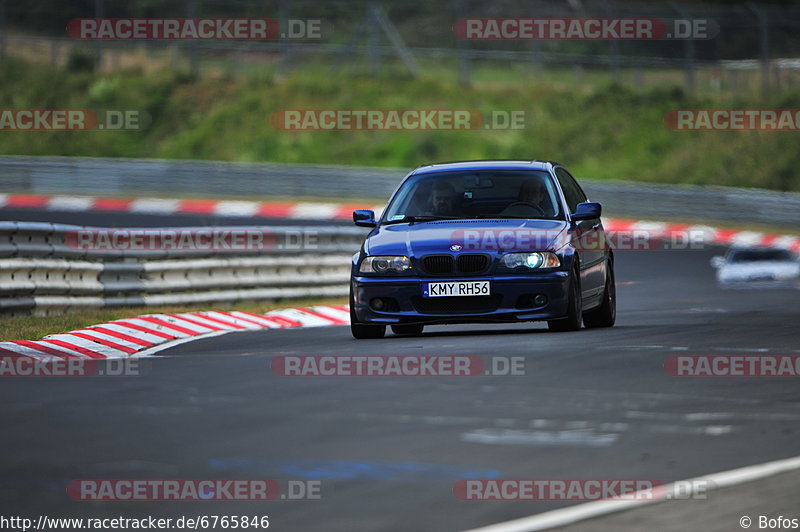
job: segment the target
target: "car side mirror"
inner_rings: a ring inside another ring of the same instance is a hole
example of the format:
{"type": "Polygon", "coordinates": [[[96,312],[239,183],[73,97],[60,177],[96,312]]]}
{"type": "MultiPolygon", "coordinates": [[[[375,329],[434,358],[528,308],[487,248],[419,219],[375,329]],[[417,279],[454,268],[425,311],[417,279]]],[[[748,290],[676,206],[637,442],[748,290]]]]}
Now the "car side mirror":
{"type": "Polygon", "coordinates": [[[710,259],[710,264],[712,268],[717,269],[723,266],[725,262],[725,258],[722,256],[715,256],[710,259]]]}
{"type": "Polygon", "coordinates": [[[585,202],[577,205],[575,211],[571,216],[572,220],[577,221],[584,220],[588,220],[600,218],[602,210],[601,204],[594,202],[585,202]]]}
{"type": "Polygon", "coordinates": [[[353,213],[353,221],[356,226],[365,227],[375,227],[377,223],[374,216],[374,211],[370,210],[354,210],[353,213]]]}

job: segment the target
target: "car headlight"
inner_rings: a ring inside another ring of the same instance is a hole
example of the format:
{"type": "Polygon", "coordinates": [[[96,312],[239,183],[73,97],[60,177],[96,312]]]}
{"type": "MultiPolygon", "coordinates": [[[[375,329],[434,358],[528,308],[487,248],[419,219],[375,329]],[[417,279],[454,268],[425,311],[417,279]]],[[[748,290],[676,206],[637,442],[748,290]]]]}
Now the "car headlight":
{"type": "Polygon", "coordinates": [[[364,273],[372,273],[401,272],[406,271],[412,268],[411,262],[409,258],[405,256],[371,256],[364,259],[361,263],[359,268],[359,272],[364,273]]]}
{"type": "Polygon", "coordinates": [[[502,261],[503,265],[511,269],[522,267],[526,267],[530,269],[555,268],[560,266],[560,260],[553,252],[536,252],[534,253],[510,253],[503,256],[502,261]]]}

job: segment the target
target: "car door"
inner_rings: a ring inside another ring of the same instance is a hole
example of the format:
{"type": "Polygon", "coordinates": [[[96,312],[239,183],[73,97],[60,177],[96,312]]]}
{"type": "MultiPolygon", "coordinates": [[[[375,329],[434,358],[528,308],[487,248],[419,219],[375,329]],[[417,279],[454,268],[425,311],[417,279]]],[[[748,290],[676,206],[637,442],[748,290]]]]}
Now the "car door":
{"type": "MultiPolygon", "coordinates": [[[[601,295],[605,285],[607,262],[606,264],[605,237],[600,218],[574,222],[575,226],[574,234],[577,239],[576,246],[579,250],[581,265],[581,285],[584,299],[596,297],[601,295]]],[[[565,197],[570,214],[574,213],[578,204],[588,201],[584,192],[567,170],[562,167],[556,167],[555,173],[565,197]]]]}

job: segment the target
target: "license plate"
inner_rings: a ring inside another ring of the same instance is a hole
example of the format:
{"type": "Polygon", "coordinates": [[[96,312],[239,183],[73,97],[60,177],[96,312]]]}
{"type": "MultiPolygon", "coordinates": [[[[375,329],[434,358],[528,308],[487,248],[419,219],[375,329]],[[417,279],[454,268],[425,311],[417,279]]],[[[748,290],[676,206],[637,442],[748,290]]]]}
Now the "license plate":
{"type": "Polygon", "coordinates": [[[442,297],[465,296],[483,296],[490,295],[490,281],[455,281],[453,282],[441,282],[423,283],[423,297],[442,297]]]}

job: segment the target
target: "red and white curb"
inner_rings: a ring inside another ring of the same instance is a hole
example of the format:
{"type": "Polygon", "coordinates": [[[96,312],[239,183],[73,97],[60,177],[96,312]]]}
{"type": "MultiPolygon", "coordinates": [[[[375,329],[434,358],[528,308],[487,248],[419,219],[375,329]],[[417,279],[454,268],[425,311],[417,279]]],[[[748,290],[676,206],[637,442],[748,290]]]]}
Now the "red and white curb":
{"type": "MultiPolygon", "coordinates": [[[[149,198],[127,199],[91,197],[85,196],[45,195],[0,194],[0,208],[25,208],[81,212],[106,212],[111,211],[141,214],[169,215],[180,214],[196,214],[234,217],[295,219],[302,220],[352,220],[352,210],[367,208],[379,214],[385,205],[370,206],[359,204],[320,203],[308,202],[263,202],[230,200],[170,199],[149,198]]],[[[696,230],[704,234],[703,242],[730,245],[780,247],[800,253],[800,236],[776,234],[721,228],[704,225],[612,218],[603,217],[604,227],[608,233],[642,231],[647,233],[648,238],[667,237],[684,235],[696,230]]]]}
{"type": "Polygon", "coordinates": [[[104,359],[151,355],[159,351],[187,341],[234,332],[252,330],[328,326],[349,324],[349,308],[346,304],[282,309],[260,314],[239,311],[225,312],[218,311],[143,315],[91,326],[69,332],[49,335],[38,341],[0,341],[0,356],[22,356],[42,360],[78,358],[104,359]]]}
{"type": "Polygon", "coordinates": [[[646,234],[648,239],[655,239],[659,238],[685,240],[687,235],[702,235],[702,244],[714,243],[733,246],[782,248],[796,252],[800,252],[800,236],[765,233],[743,230],[713,227],[708,225],[611,218],[603,218],[603,227],[608,234],[619,233],[635,234],[637,231],[646,234]]]}
{"type": "Polygon", "coordinates": [[[343,219],[352,220],[352,210],[368,208],[379,212],[385,205],[371,206],[348,204],[305,202],[261,202],[237,200],[171,199],[149,198],[127,199],[80,196],[0,194],[0,208],[27,208],[79,212],[106,212],[110,211],[143,214],[169,215],[178,214],[193,214],[238,217],[260,217],[290,219],[343,219]]]}

